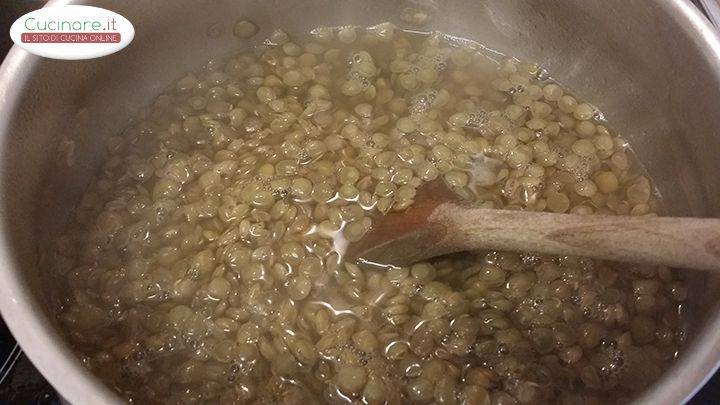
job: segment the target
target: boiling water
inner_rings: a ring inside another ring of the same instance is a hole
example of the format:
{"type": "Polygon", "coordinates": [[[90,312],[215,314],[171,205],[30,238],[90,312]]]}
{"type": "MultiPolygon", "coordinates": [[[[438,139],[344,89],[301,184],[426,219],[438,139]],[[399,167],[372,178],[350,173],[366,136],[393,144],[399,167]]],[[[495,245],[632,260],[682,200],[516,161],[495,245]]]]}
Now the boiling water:
{"type": "MultiPolygon", "coordinates": [[[[674,357],[683,338],[680,307],[687,290],[669,268],[505,252],[467,252],[403,268],[367,269],[343,261],[342,253],[387,212],[411,207],[418,187],[439,178],[461,195],[487,208],[617,215],[653,215],[658,205],[648,178],[639,169],[622,138],[607,128],[595,108],[570,96],[538,66],[497,55],[475,43],[437,34],[402,33],[387,23],[371,28],[317,28],[303,45],[278,30],[254,51],[213,62],[181,79],[140,114],[136,124],[108,142],[109,158],[76,209],[76,221],[56,243],[54,274],[67,293],[59,319],[85,365],[130,400],[140,403],[436,403],[440,404],[589,403],[628,399],[655,380],[674,357]]],[[[254,32],[247,24],[235,30],[246,37],[254,32]]]]}

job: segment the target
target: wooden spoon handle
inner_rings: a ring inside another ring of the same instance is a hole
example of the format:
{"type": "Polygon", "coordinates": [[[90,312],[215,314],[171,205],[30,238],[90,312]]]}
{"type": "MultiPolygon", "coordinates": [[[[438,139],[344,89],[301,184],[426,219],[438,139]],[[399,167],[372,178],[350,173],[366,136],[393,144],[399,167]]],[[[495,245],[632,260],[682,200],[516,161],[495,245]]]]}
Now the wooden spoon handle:
{"type": "Polygon", "coordinates": [[[558,255],[582,256],[628,262],[665,264],[669,266],[720,271],[720,219],[708,218],[639,217],[561,214],[494,210],[464,207],[448,202],[437,207],[427,220],[443,227],[446,233],[441,246],[452,247],[454,251],[471,250],[477,248],[522,251],[558,255]]]}

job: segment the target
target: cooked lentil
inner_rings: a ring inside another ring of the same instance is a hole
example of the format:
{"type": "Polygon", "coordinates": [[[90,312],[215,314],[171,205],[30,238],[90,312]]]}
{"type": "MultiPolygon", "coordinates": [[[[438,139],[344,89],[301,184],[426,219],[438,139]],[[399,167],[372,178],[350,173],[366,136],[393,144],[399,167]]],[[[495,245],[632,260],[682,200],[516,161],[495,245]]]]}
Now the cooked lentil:
{"type": "MultiPolygon", "coordinates": [[[[506,404],[555,402],[574,404],[627,399],[656,379],[676,354],[684,336],[680,308],[688,290],[668,268],[612,263],[573,257],[539,257],[528,253],[470,252],[389,270],[366,269],[342,260],[346,244],[360,239],[384,213],[411,207],[417,188],[439,177],[460,194],[487,208],[617,215],[654,215],[659,206],[650,181],[638,168],[625,141],[597,120],[596,110],[547,79],[537,65],[489,57],[479,46],[437,34],[417,36],[384,24],[375,27],[318,28],[307,43],[297,42],[281,30],[274,31],[264,45],[187,75],[140,114],[137,124],[108,143],[113,164],[105,166],[78,205],[75,224],[57,242],[55,271],[66,282],[68,295],[59,319],[86,366],[136,403],[369,403],[506,404]]],[[[235,26],[235,36],[250,37],[258,28],[244,20],[235,26]]]]}

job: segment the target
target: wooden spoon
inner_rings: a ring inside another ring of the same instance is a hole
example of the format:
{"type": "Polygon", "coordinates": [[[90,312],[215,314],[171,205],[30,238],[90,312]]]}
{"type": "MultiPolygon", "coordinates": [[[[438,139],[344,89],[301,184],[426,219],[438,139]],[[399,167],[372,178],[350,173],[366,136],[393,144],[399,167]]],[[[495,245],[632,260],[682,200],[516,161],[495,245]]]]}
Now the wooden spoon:
{"type": "Polygon", "coordinates": [[[579,256],[625,262],[661,264],[676,267],[709,270],[720,270],[720,218],[686,218],[643,216],[578,215],[476,208],[462,201],[439,180],[421,187],[412,206],[404,211],[390,213],[376,220],[371,230],[360,241],[350,245],[347,252],[348,258],[366,264],[403,266],[433,257],[461,251],[484,249],[530,252],[539,254],[579,256]]]}

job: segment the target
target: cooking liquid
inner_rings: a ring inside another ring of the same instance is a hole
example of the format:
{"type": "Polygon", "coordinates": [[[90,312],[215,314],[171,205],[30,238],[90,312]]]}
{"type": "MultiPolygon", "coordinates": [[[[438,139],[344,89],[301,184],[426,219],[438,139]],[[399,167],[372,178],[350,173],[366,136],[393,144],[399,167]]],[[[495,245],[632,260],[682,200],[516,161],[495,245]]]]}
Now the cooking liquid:
{"type": "Polygon", "coordinates": [[[343,261],[342,253],[388,211],[411,208],[415,190],[438,177],[461,195],[487,208],[622,215],[651,215],[658,210],[657,196],[622,138],[608,129],[595,109],[567,95],[539,66],[510,59],[473,42],[444,35],[403,32],[383,24],[367,29],[348,27],[315,29],[305,45],[297,45],[279,31],[253,52],[207,63],[206,67],[185,77],[141,113],[137,124],[107,142],[110,156],[77,208],[75,222],[57,242],[54,273],[68,290],[59,319],[86,366],[130,400],[140,403],[437,403],[441,404],[590,403],[628,399],[654,381],[673,359],[683,338],[681,311],[686,289],[669,268],[507,252],[469,252],[435,259],[406,268],[366,269],[343,261]]]}

